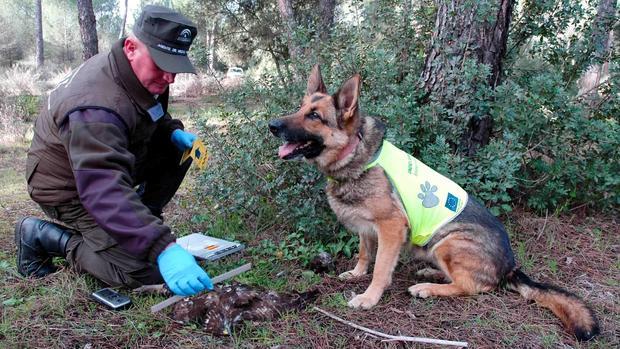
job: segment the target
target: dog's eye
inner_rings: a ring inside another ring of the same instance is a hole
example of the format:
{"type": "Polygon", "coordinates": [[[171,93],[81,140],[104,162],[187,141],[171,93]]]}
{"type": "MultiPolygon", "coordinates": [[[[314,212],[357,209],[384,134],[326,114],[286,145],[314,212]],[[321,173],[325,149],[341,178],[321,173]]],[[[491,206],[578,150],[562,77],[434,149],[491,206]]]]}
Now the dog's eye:
{"type": "Polygon", "coordinates": [[[319,114],[313,111],[306,115],[306,117],[312,120],[321,120],[321,118],[319,114]]]}

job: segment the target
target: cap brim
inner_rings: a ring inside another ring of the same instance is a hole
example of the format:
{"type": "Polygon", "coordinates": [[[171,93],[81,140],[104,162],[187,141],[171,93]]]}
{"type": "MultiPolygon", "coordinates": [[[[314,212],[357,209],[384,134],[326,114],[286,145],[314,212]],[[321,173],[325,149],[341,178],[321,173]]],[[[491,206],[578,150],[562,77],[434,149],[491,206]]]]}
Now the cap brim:
{"type": "Polygon", "coordinates": [[[192,73],[196,74],[195,69],[187,56],[179,55],[168,54],[158,50],[146,45],[153,60],[160,69],[167,72],[172,73],[192,73]]]}

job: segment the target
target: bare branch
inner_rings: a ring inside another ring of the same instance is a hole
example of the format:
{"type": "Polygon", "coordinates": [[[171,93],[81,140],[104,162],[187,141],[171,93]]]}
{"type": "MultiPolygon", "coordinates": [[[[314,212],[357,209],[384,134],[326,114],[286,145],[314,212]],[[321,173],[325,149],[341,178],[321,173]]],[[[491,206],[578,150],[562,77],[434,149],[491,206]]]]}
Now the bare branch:
{"type": "Polygon", "coordinates": [[[397,336],[390,335],[361,326],[349,321],[340,318],[330,313],[315,306],[313,306],[313,309],[320,312],[329,317],[350,326],[368,333],[388,339],[384,341],[403,341],[423,343],[429,344],[444,345],[456,346],[461,347],[468,347],[468,342],[460,342],[436,339],[427,338],[419,337],[397,336]]]}

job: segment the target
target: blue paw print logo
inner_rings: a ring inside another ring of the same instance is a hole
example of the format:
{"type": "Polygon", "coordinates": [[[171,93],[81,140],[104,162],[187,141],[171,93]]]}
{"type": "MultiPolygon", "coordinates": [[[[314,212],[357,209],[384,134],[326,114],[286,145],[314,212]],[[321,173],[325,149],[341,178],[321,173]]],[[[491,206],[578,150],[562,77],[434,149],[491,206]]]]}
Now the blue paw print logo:
{"type": "Polygon", "coordinates": [[[422,205],[426,208],[431,208],[437,206],[439,203],[439,198],[433,193],[437,191],[437,187],[435,185],[431,186],[431,185],[427,180],[425,183],[420,185],[421,193],[418,194],[418,198],[422,200],[422,205]]]}

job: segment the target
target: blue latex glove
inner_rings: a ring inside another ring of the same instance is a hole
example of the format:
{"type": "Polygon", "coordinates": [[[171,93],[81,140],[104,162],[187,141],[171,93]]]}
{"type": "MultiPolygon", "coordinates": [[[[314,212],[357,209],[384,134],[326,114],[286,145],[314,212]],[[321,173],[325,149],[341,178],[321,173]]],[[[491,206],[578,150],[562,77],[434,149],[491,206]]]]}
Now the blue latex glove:
{"type": "Polygon", "coordinates": [[[191,296],[205,289],[213,290],[213,285],[208,275],[197,263],[193,256],[179,245],[174,243],[163,251],[158,257],[157,261],[160,273],[167,285],[174,294],[184,296],[191,296]]]}
{"type": "Polygon", "coordinates": [[[192,133],[184,131],[180,129],[177,129],[172,132],[171,139],[173,143],[179,150],[184,151],[193,147],[193,143],[198,137],[192,133]]]}

